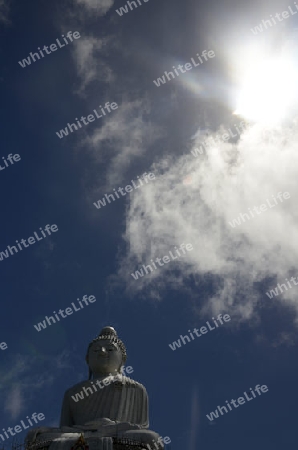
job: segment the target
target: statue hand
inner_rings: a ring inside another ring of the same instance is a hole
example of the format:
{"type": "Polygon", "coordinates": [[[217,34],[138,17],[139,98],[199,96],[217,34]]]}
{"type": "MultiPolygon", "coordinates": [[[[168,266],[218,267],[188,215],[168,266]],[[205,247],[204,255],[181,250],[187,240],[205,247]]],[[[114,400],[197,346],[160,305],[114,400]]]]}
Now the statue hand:
{"type": "Polygon", "coordinates": [[[117,425],[117,429],[118,427],[122,429],[123,428],[131,430],[135,430],[143,428],[141,426],[137,424],[133,424],[128,422],[122,422],[118,424],[117,425]]]}
{"type": "Polygon", "coordinates": [[[107,422],[107,423],[101,426],[98,430],[99,431],[103,431],[107,433],[115,433],[131,430],[137,430],[141,429],[141,426],[136,424],[132,424],[128,422],[116,422],[110,421],[110,423],[107,422]]]}
{"type": "Polygon", "coordinates": [[[83,425],[74,425],[73,428],[87,430],[97,430],[103,427],[111,426],[115,426],[116,422],[111,420],[108,418],[101,418],[99,419],[87,422],[83,425]]]}
{"type": "Polygon", "coordinates": [[[100,419],[100,425],[103,426],[112,425],[116,424],[116,422],[108,418],[104,418],[100,419]]]}

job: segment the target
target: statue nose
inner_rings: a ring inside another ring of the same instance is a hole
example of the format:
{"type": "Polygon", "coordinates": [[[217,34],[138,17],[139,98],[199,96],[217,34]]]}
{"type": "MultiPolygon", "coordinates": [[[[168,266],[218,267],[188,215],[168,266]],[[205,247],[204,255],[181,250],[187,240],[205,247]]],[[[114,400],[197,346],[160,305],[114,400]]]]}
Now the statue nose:
{"type": "Polygon", "coordinates": [[[101,347],[99,350],[100,353],[105,354],[107,353],[107,351],[105,347],[101,347]]]}

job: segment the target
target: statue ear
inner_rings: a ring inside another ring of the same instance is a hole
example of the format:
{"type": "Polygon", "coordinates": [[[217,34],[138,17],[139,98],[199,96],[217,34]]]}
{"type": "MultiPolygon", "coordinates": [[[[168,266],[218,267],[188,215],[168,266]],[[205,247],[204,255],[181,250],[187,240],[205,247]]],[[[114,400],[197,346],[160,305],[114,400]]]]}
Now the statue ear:
{"type": "Polygon", "coordinates": [[[87,364],[89,368],[89,374],[88,379],[90,380],[92,377],[92,372],[89,366],[89,362],[88,353],[85,358],[87,364]]]}

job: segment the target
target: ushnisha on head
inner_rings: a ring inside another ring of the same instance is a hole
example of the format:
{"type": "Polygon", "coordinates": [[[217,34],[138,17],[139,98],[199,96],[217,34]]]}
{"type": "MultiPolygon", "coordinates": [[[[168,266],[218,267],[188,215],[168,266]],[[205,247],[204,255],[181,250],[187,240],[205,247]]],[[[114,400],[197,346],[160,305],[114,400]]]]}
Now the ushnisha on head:
{"type": "Polygon", "coordinates": [[[121,367],[125,364],[127,357],[126,349],[124,343],[119,339],[116,331],[113,327],[107,326],[102,329],[100,333],[88,346],[86,357],[86,361],[89,367],[89,380],[92,378],[96,378],[121,373],[121,367]]]}

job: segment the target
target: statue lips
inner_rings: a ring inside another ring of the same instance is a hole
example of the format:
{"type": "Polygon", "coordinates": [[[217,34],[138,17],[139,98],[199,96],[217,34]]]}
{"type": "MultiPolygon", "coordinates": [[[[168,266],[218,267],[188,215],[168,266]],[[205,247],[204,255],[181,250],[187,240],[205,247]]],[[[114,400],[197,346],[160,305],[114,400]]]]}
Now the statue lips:
{"type": "Polygon", "coordinates": [[[98,354],[97,359],[98,362],[105,366],[109,363],[109,355],[107,354],[98,354]]]}
{"type": "Polygon", "coordinates": [[[99,352],[98,357],[98,359],[105,359],[105,360],[109,359],[109,355],[107,354],[102,353],[100,354],[99,352]]]}

